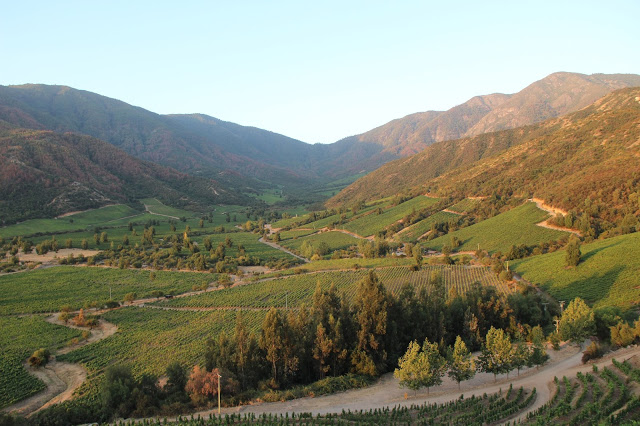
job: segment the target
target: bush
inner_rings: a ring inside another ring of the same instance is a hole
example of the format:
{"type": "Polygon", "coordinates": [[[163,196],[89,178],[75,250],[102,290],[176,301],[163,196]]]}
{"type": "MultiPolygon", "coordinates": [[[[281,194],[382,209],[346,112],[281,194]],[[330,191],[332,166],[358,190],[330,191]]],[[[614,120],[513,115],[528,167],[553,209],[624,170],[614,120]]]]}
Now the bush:
{"type": "Polygon", "coordinates": [[[40,348],[33,353],[28,359],[28,363],[30,366],[38,368],[46,365],[50,357],[50,353],[48,349],[40,348]]]}
{"type": "Polygon", "coordinates": [[[592,342],[583,354],[582,363],[588,362],[589,360],[601,358],[606,352],[606,348],[602,346],[596,342],[592,342]]]}

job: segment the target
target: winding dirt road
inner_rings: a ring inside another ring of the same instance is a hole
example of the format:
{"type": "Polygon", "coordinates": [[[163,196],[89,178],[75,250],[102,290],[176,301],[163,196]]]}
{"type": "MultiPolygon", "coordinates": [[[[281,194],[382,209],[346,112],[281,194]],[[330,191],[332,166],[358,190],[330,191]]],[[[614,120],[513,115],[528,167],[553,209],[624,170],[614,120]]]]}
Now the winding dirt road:
{"type": "MultiPolygon", "coordinates": [[[[398,381],[390,374],[386,374],[375,384],[367,388],[352,390],[340,393],[312,398],[303,398],[284,402],[264,403],[223,409],[223,413],[284,413],[288,412],[320,414],[339,413],[343,410],[364,410],[396,406],[409,406],[413,404],[432,403],[443,403],[456,400],[462,395],[469,397],[473,395],[480,396],[484,393],[493,393],[507,389],[510,383],[515,387],[536,388],[537,392],[536,400],[527,410],[520,413],[517,418],[524,418],[528,412],[538,408],[550,400],[553,390],[553,377],[574,376],[579,371],[586,372],[592,369],[593,363],[581,364],[582,352],[577,346],[565,344],[561,351],[549,351],[551,358],[548,364],[540,368],[524,368],[519,377],[513,371],[509,377],[500,374],[496,383],[492,374],[478,373],[471,381],[463,382],[460,392],[455,382],[445,377],[441,386],[431,389],[428,394],[425,389],[415,393],[399,387],[398,381]]],[[[611,363],[611,358],[626,359],[640,354],[640,347],[635,346],[613,352],[595,363],[600,368],[611,363]]],[[[216,415],[217,410],[209,410],[194,414],[206,417],[210,414],[216,415]]]]}
{"type": "MultiPolygon", "coordinates": [[[[32,368],[25,361],[24,366],[28,372],[44,382],[46,388],[37,394],[4,408],[3,411],[16,413],[26,417],[51,405],[66,401],[72,398],[74,392],[86,380],[87,372],[81,365],[56,361],[55,354],[44,368],[32,368]]],[[[92,330],[91,336],[86,340],[82,341],[76,345],[64,347],[56,351],[56,355],[65,354],[86,345],[99,341],[116,333],[118,327],[101,319],[98,326],[92,330]]],[[[46,318],[47,322],[76,329],[85,329],[57,320],[58,314],[54,314],[46,318]]]]}
{"type": "MultiPolygon", "coordinates": [[[[558,214],[566,215],[568,213],[564,210],[547,205],[543,199],[533,198],[528,200],[535,203],[538,208],[545,211],[554,217],[558,214]]],[[[536,224],[538,226],[549,229],[560,231],[569,232],[574,234],[578,236],[582,236],[580,232],[574,229],[559,226],[548,223],[549,219],[543,221],[536,224]]]]}

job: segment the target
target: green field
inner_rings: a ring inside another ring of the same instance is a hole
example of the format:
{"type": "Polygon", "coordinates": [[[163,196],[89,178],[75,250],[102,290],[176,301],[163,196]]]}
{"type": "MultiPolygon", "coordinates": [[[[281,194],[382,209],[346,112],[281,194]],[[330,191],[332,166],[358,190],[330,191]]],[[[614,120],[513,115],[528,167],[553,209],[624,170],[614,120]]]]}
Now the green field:
{"type": "Polygon", "coordinates": [[[299,238],[299,237],[303,237],[314,233],[318,231],[311,229],[293,229],[295,230],[285,231],[280,231],[280,235],[281,241],[282,241],[299,238]]]}
{"type": "Polygon", "coordinates": [[[285,247],[299,252],[301,246],[305,241],[309,243],[314,247],[318,247],[319,244],[324,243],[328,245],[330,251],[333,251],[341,249],[345,249],[351,246],[358,244],[359,239],[344,233],[336,231],[329,232],[325,232],[308,236],[295,239],[282,240],[280,244],[285,247]]]}
{"type": "MultiPolygon", "coordinates": [[[[247,254],[253,257],[257,257],[264,261],[282,259],[293,259],[292,256],[280,250],[263,243],[259,242],[260,235],[248,232],[234,232],[236,233],[215,234],[209,235],[214,249],[221,243],[225,243],[227,236],[231,239],[233,244],[231,248],[225,247],[226,254],[234,257],[238,255],[238,245],[243,245],[247,254]]],[[[191,238],[200,245],[207,235],[201,235],[191,238]]]]}
{"type": "MultiPolygon", "coordinates": [[[[134,374],[148,373],[162,375],[169,364],[177,360],[184,365],[192,365],[201,363],[207,338],[216,338],[221,331],[233,335],[237,312],[233,310],[223,310],[211,312],[167,311],[150,308],[130,307],[113,311],[103,315],[104,319],[118,326],[118,332],[107,339],[85,346],[58,358],[63,361],[83,364],[89,372],[89,380],[83,384],[79,391],[97,397],[102,371],[109,365],[115,363],[130,365],[134,374]]],[[[244,322],[250,330],[258,330],[266,312],[243,311],[244,322]]]]}
{"type": "Polygon", "coordinates": [[[524,278],[542,287],[557,299],[569,301],[578,296],[583,298],[595,306],[618,306],[624,308],[637,307],[640,303],[640,233],[634,233],[581,245],[582,257],[581,263],[576,268],[565,268],[564,250],[524,259],[513,263],[514,270],[524,278]]]}
{"type": "Polygon", "coordinates": [[[155,271],[155,280],[150,280],[150,271],[138,270],[125,270],[95,267],[82,267],[60,266],[52,268],[42,269],[16,274],[0,276],[0,315],[24,313],[57,312],[64,305],[69,305],[75,309],[82,307],[85,302],[108,300],[110,289],[114,300],[123,300],[126,293],[135,292],[139,298],[148,297],[153,290],[160,290],[166,293],[172,291],[179,293],[190,291],[193,285],[202,285],[216,280],[218,275],[207,273],[155,271]]]}
{"type": "Polygon", "coordinates": [[[414,242],[431,229],[432,224],[436,223],[447,222],[451,219],[456,219],[460,216],[453,213],[440,211],[407,228],[401,232],[396,234],[395,239],[401,242],[414,242]]]}
{"type": "MultiPolygon", "coordinates": [[[[139,216],[143,212],[137,211],[126,205],[119,204],[105,207],[55,219],[35,219],[0,228],[0,236],[4,237],[21,236],[27,236],[36,233],[53,233],[85,229],[89,227],[94,227],[98,225],[108,224],[113,221],[132,216],[139,216]]],[[[130,218],[126,221],[131,221],[135,218],[130,218]]]]}
{"type": "MultiPolygon", "coordinates": [[[[193,307],[243,307],[266,308],[273,306],[280,307],[294,307],[303,304],[310,305],[317,282],[326,287],[334,283],[340,292],[349,300],[354,297],[358,281],[368,274],[367,270],[341,271],[312,273],[262,281],[248,285],[167,301],[157,302],[159,306],[193,307]]],[[[448,291],[452,287],[456,287],[459,294],[464,294],[469,285],[475,282],[495,286],[502,294],[512,291],[496,277],[488,268],[456,266],[428,265],[420,271],[411,271],[406,267],[388,268],[377,270],[377,275],[391,293],[395,293],[406,283],[412,283],[417,290],[427,287],[433,270],[441,273],[448,291]]]]}
{"type": "Polygon", "coordinates": [[[176,218],[185,217],[189,218],[194,217],[200,216],[200,214],[195,212],[174,208],[166,205],[162,203],[158,200],[154,198],[141,199],[140,202],[144,204],[149,212],[157,215],[172,216],[176,218]]]}
{"type": "Polygon", "coordinates": [[[453,236],[457,237],[462,243],[457,251],[475,251],[479,247],[490,252],[500,251],[506,252],[514,245],[524,244],[528,246],[537,245],[543,242],[554,241],[570,235],[566,232],[553,230],[537,226],[536,224],[548,218],[548,214],[544,211],[537,208],[535,204],[530,201],[520,206],[478,223],[426,242],[422,246],[440,251],[444,245],[450,244],[453,236]]]}
{"type": "Polygon", "coordinates": [[[73,338],[80,336],[80,331],[61,326],[54,325],[47,322],[40,316],[30,316],[22,317],[14,316],[6,317],[0,316],[0,351],[2,355],[0,359],[0,409],[15,402],[28,397],[44,389],[46,384],[28,373],[24,368],[22,364],[34,351],[40,348],[46,348],[52,350],[63,346],[73,338]]]}
{"type": "Polygon", "coordinates": [[[466,198],[465,199],[447,208],[454,212],[462,213],[466,213],[470,211],[482,201],[478,199],[474,199],[466,198]]]}
{"type": "Polygon", "coordinates": [[[373,212],[348,222],[339,228],[348,230],[364,237],[376,234],[379,231],[403,218],[414,211],[418,211],[434,204],[439,200],[423,196],[419,196],[398,205],[384,209],[380,214],[373,212]]]}

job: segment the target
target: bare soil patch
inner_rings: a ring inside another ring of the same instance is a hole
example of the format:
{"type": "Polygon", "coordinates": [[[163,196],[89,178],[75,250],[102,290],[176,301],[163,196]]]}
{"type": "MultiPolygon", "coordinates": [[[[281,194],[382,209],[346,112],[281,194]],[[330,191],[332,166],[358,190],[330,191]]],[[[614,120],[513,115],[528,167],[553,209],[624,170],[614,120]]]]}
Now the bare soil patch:
{"type": "Polygon", "coordinates": [[[74,248],[70,249],[64,249],[59,249],[57,253],[52,251],[43,255],[39,255],[34,252],[27,254],[21,252],[17,255],[21,261],[30,262],[40,262],[44,264],[55,262],[59,259],[67,257],[71,254],[74,256],[78,256],[81,254],[86,257],[93,256],[100,252],[96,250],[88,250],[74,248]]]}

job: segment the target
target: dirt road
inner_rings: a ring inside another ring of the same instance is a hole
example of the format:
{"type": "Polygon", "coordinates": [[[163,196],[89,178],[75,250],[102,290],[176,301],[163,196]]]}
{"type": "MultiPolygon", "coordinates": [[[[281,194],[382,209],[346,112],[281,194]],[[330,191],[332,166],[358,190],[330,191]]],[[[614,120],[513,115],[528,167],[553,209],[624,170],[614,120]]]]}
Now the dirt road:
{"type": "MultiPolygon", "coordinates": [[[[514,387],[537,388],[537,397],[533,404],[517,418],[524,418],[527,412],[534,410],[548,402],[552,394],[552,384],[554,376],[562,377],[575,375],[579,371],[591,371],[592,364],[583,365],[581,361],[582,353],[576,345],[565,345],[561,351],[550,351],[551,360],[546,366],[539,368],[522,369],[519,378],[514,371],[510,376],[500,375],[496,383],[492,374],[479,373],[470,381],[462,383],[460,392],[456,383],[445,377],[441,386],[431,389],[429,395],[425,389],[415,393],[411,391],[400,388],[397,380],[390,374],[385,375],[375,384],[369,387],[340,393],[312,398],[304,398],[283,402],[257,404],[224,409],[223,413],[280,413],[293,412],[300,413],[307,412],[315,414],[339,413],[343,410],[365,410],[390,406],[408,406],[412,404],[433,403],[444,403],[458,399],[462,395],[467,398],[473,395],[480,396],[484,393],[494,393],[508,388],[511,382],[514,387]]],[[[614,352],[596,363],[600,367],[611,363],[611,358],[624,359],[640,354],[640,347],[636,346],[614,352]]],[[[210,414],[216,414],[216,409],[195,414],[206,417],[210,414]]]]}
{"type": "MultiPolygon", "coordinates": [[[[3,411],[16,413],[25,416],[32,414],[54,404],[71,399],[76,389],[86,380],[87,372],[81,365],[57,361],[53,355],[51,360],[45,367],[37,369],[30,367],[25,361],[24,366],[27,371],[44,382],[46,386],[45,390],[24,400],[4,408],[3,411]]],[[[68,353],[83,346],[99,341],[116,333],[118,327],[101,319],[97,327],[92,330],[91,336],[86,340],[80,342],[76,345],[64,347],[57,351],[56,355],[68,353]]],[[[76,329],[83,329],[70,324],[57,320],[58,313],[46,318],[49,323],[65,326],[76,329]]]]}

